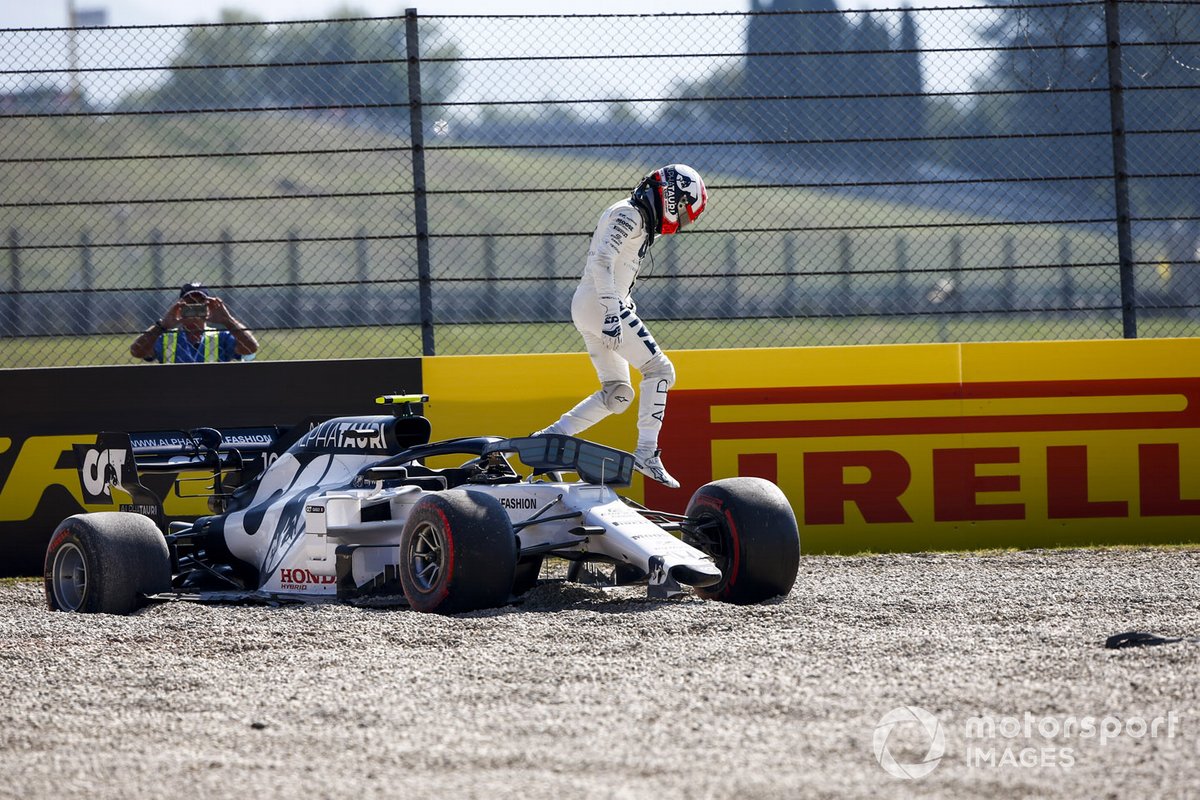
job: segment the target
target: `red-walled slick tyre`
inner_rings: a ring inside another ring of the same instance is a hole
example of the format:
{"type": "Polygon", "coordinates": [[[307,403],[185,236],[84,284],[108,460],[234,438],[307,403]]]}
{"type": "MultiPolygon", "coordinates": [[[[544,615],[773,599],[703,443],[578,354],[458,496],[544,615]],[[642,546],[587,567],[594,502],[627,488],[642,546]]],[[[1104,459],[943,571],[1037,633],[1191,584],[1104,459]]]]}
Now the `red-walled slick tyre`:
{"type": "Polygon", "coordinates": [[[711,586],[695,589],[701,597],[739,604],[754,603],[790,593],[799,568],[800,540],[796,518],[782,491],[770,481],[751,477],[737,477],[712,482],[699,488],[689,502],[687,509],[688,520],[684,523],[684,540],[712,557],[723,574],[721,581],[711,586]]]}
{"type": "Polygon", "coordinates": [[[400,577],[406,599],[414,609],[425,612],[454,613],[500,606],[508,601],[513,586],[517,555],[517,542],[508,515],[497,498],[458,489],[426,495],[416,503],[405,524],[401,539],[400,577]]]}

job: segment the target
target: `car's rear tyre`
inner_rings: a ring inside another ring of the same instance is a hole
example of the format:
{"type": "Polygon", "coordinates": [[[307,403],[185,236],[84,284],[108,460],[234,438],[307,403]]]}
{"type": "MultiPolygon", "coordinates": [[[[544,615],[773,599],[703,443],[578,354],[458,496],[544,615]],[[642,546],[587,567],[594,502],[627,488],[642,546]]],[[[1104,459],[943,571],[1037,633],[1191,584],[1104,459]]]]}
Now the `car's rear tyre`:
{"type": "Polygon", "coordinates": [[[166,540],[151,519],[139,514],[119,512],[98,512],[72,516],[63,521],[54,532],[47,550],[44,571],[44,586],[48,606],[51,610],[85,613],[129,614],[143,606],[146,595],[169,591],[171,587],[171,562],[166,540]]]}
{"type": "Polygon", "coordinates": [[[684,525],[684,540],[714,558],[723,578],[716,584],[695,590],[701,597],[739,604],[748,604],[787,594],[794,584],[799,568],[800,540],[796,518],[782,491],[770,481],[751,477],[735,477],[712,482],[699,488],[689,502],[687,509],[688,520],[684,525]]]}
{"type": "Polygon", "coordinates": [[[415,504],[406,521],[401,539],[400,579],[406,599],[414,609],[425,612],[454,613],[500,606],[508,601],[513,586],[517,555],[517,542],[507,513],[495,497],[463,490],[451,490],[427,495],[415,504]]]}

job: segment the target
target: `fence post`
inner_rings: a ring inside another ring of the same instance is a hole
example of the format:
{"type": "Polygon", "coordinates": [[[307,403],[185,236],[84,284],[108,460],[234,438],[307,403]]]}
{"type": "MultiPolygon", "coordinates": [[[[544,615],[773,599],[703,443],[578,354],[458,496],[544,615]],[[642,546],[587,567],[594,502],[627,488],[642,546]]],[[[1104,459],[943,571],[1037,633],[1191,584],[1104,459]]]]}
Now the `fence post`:
{"type": "Polygon", "coordinates": [[[895,241],[894,254],[896,275],[895,282],[895,297],[894,306],[896,310],[908,314],[913,313],[915,309],[912,296],[912,288],[909,274],[910,264],[906,238],[900,234],[895,241]]]}
{"type": "Polygon", "coordinates": [[[543,235],[542,240],[541,254],[544,280],[539,292],[542,308],[548,310],[557,309],[561,307],[555,300],[555,265],[556,257],[554,237],[549,235],[543,235]]]}
{"type": "Polygon", "coordinates": [[[676,236],[665,237],[664,246],[664,256],[666,279],[663,294],[662,310],[661,314],[662,318],[676,320],[680,318],[679,264],[676,236]]]}
{"type": "Polygon", "coordinates": [[[284,327],[301,327],[300,323],[302,319],[300,312],[300,265],[299,236],[297,231],[289,230],[287,237],[287,265],[288,287],[286,295],[287,301],[286,318],[284,327]]]}
{"type": "Polygon", "coordinates": [[[777,307],[777,315],[785,317],[794,317],[798,315],[797,293],[798,293],[796,267],[795,244],[795,236],[789,233],[783,236],[781,244],[781,258],[784,274],[784,284],[777,307]]]}
{"type": "Polygon", "coordinates": [[[838,272],[839,276],[837,289],[835,295],[835,313],[842,311],[848,314],[852,314],[852,292],[851,275],[853,267],[853,249],[850,235],[843,234],[838,240],[838,272]]]}
{"type": "Polygon", "coordinates": [[[1121,36],[1119,16],[1119,0],[1105,0],[1104,9],[1107,44],[1108,89],[1111,123],[1115,203],[1123,332],[1123,338],[1137,338],[1136,303],[1136,290],[1133,271],[1133,252],[1128,180],[1123,89],[1121,36]]]}
{"type": "Polygon", "coordinates": [[[20,234],[16,228],[9,229],[8,246],[10,268],[9,283],[9,292],[4,320],[5,324],[2,334],[6,336],[20,336],[22,329],[22,302],[23,282],[20,248],[20,234]]]}
{"type": "Polygon", "coordinates": [[[234,278],[233,238],[231,232],[223,229],[220,236],[219,257],[223,300],[232,301],[234,278]]]}
{"type": "Polygon", "coordinates": [[[964,310],[964,287],[962,283],[962,237],[958,234],[954,234],[950,242],[950,258],[951,288],[947,310],[956,312],[964,310]]]}
{"type": "Polygon", "coordinates": [[[424,149],[417,8],[409,8],[405,10],[410,122],[410,134],[414,197],[414,217],[416,232],[422,353],[426,356],[435,355],[429,238],[424,149]]]}
{"type": "Polygon", "coordinates": [[[364,322],[371,318],[370,307],[370,294],[368,290],[369,274],[369,246],[366,229],[360,227],[356,233],[355,244],[355,266],[356,284],[351,296],[353,300],[352,307],[345,307],[343,317],[343,324],[350,326],[359,324],[360,319],[364,322]]]}
{"type": "Polygon", "coordinates": [[[1004,311],[1014,311],[1015,303],[1015,242],[1014,237],[1010,234],[1005,234],[1002,243],[1002,255],[1001,306],[1004,311]]]}
{"type": "Polygon", "coordinates": [[[94,288],[94,265],[90,232],[86,231],[81,232],[80,245],[80,275],[83,293],[81,299],[76,305],[78,312],[78,320],[76,329],[78,333],[94,333],[94,309],[91,295],[94,288]]]}
{"type": "Polygon", "coordinates": [[[1076,291],[1074,276],[1069,266],[1072,258],[1070,240],[1064,236],[1060,238],[1058,259],[1062,268],[1062,280],[1060,286],[1060,299],[1062,308],[1074,308],[1076,291]]]}
{"type": "Polygon", "coordinates": [[[483,261],[484,283],[483,292],[479,294],[482,298],[482,305],[477,316],[477,321],[492,322],[497,321],[497,311],[500,303],[499,294],[498,273],[495,237],[489,235],[484,237],[482,257],[483,261]]]}
{"type": "MultiPolygon", "coordinates": [[[[164,289],[164,272],[162,234],[159,229],[152,229],[149,236],[150,283],[152,289],[164,289]]],[[[162,313],[161,300],[157,291],[147,291],[143,303],[144,319],[152,321],[159,320],[162,313]]]]}
{"type": "Polygon", "coordinates": [[[725,238],[724,255],[724,262],[730,276],[728,285],[726,290],[720,293],[721,300],[719,305],[721,318],[732,319],[738,317],[738,284],[737,243],[735,237],[730,235],[725,238]]]}

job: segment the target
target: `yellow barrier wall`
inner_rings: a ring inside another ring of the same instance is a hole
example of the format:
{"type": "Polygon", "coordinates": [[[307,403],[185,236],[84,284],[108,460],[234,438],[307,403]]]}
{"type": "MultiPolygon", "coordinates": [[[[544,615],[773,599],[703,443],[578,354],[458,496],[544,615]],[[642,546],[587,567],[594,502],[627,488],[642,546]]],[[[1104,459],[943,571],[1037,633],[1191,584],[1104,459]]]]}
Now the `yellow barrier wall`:
{"type": "MultiPolygon", "coordinates": [[[[684,485],[676,491],[637,480],[628,495],[654,507],[681,510],[696,487],[709,480],[741,474],[765,476],[780,484],[797,513],[806,552],[902,551],[1095,544],[1197,542],[1200,533],[1200,339],[922,345],[673,352],[678,374],[661,440],[667,465],[684,485]]],[[[433,398],[427,409],[437,438],[484,433],[521,436],[545,425],[597,386],[587,357],[580,355],[441,357],[424,360],[424,387],[433,398]]],[[[612,417],[584,435],[627,450],[636,442],[633,412],[612,417]]]]}

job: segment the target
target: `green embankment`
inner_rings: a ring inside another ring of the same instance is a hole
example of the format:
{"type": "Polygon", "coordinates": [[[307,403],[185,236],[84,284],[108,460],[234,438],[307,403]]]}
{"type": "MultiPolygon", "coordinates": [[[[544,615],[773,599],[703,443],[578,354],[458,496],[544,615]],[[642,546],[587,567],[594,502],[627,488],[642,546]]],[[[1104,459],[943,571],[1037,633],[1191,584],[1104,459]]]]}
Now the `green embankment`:
{"type": "MultiPolygon", "coordinates": [[[[0,228],[19,234],[22,289],[28,293],[81,287],[80,249],[41,249],[46,245],[77,245],[85,232],[93,244],[92,285],[95,290],[129,290],[130,313],[98,321],[105,335],[0,341],[0,364],[11,367],[127,362],[129,336],[145,325],[136,290],[154,285],[151,230],[162,235],[160,270],[165,287],[196,279],[222,284],[218,239],[227,231],[234,241],[234,283],[241,285],[280,284],[290,280],[286,238],[300,237],[299,281],[335,284],[358,279],[353,236],[371,236],[365,276],[403,294],[415,273],[410,164],[405,139],[322,116],[255,114],[225,115],[197,114],[172,117],[108,117],[61,120],[15,120],[0,128],[0,148],[8,159],[81,159],[0,164],[0,187],[10,203],[113,202],[0,208],[0,228]],[[307,154],[161,158],[164,154],[281,153],[314,150],[307,154]]],[[[752,283],[745,276],[784,269],[782,234],[744,232],[753,227],[791,227],[798,301],[842,286],[846,252],[853,272],[894,269],[900,236],[917,292],[950,267],[955,249],[963,271],[1006,264],[1055,265],[1067,241],[1071,263],[1115,264],[1115,241],[1109,236],[1055,225],[1005,226],[990,218],[807,189],[735,189],[748,181],[723,175],[718,164],[698,164],[714,189],[710,210],[698,228],[673,243],[679,270],[689,275],[725,275],[734,257],[742,310],[767,304],[772,318],[757,320],[656,322],[655,334],[666,347],[782,346],[980,339],[1093,338],[1121,335],[1116,314],[1027,315],[1014,317],[813,319],[800,306],[791,313],[778,306],[782,278],[752,283]]],[[[434,278],[485,277],[482,234],[589,232],[599,208],[646,167],[634,159],[622,162],[536,151],[436,150],[451,141],[431,141],[427,164],[434,278]],[[604,191],[495,195],[488,190],[608,186],[604,191]]],[[[263,358],[352,357],[420,354],[420,333],[409,326],[263,331],[263,358]]],[[[437,325],[438,353],[466,353],[574,350],[579,347],[569,323],[543,325],[533,337],[530,325],[437,325]]],[[[1014,270],[1017,291],[1053,291],[1069,271],[1080,296],[1116,284],[1116,267],[1014,270]]],[[[546,276],[541,244],[501,237],[495,249],[499,278],[546,276]]],[[[583,235],[555,241],[554,275],[576,275],[587,243],[583,235]]],[[[887,293],[893,275],[853,274],[853,289],[887,293]]],[[[1003,273],[985,269],[968,277],[974,286],[996,288],[1003,273]]],[[[657,292],[667,268],[662,247],[646,285],[657,292]]],[[[1189,335],[1194,325],[1179,322],[1172,335],[1189,335]]],[[[253,328],[256,308],[237,309],[253,328]]],[[[454,303],[454,284],[438,300],[454,303]]],[[[569,295],[569,283],[556,283],[557,294],[569,295]]]]}

